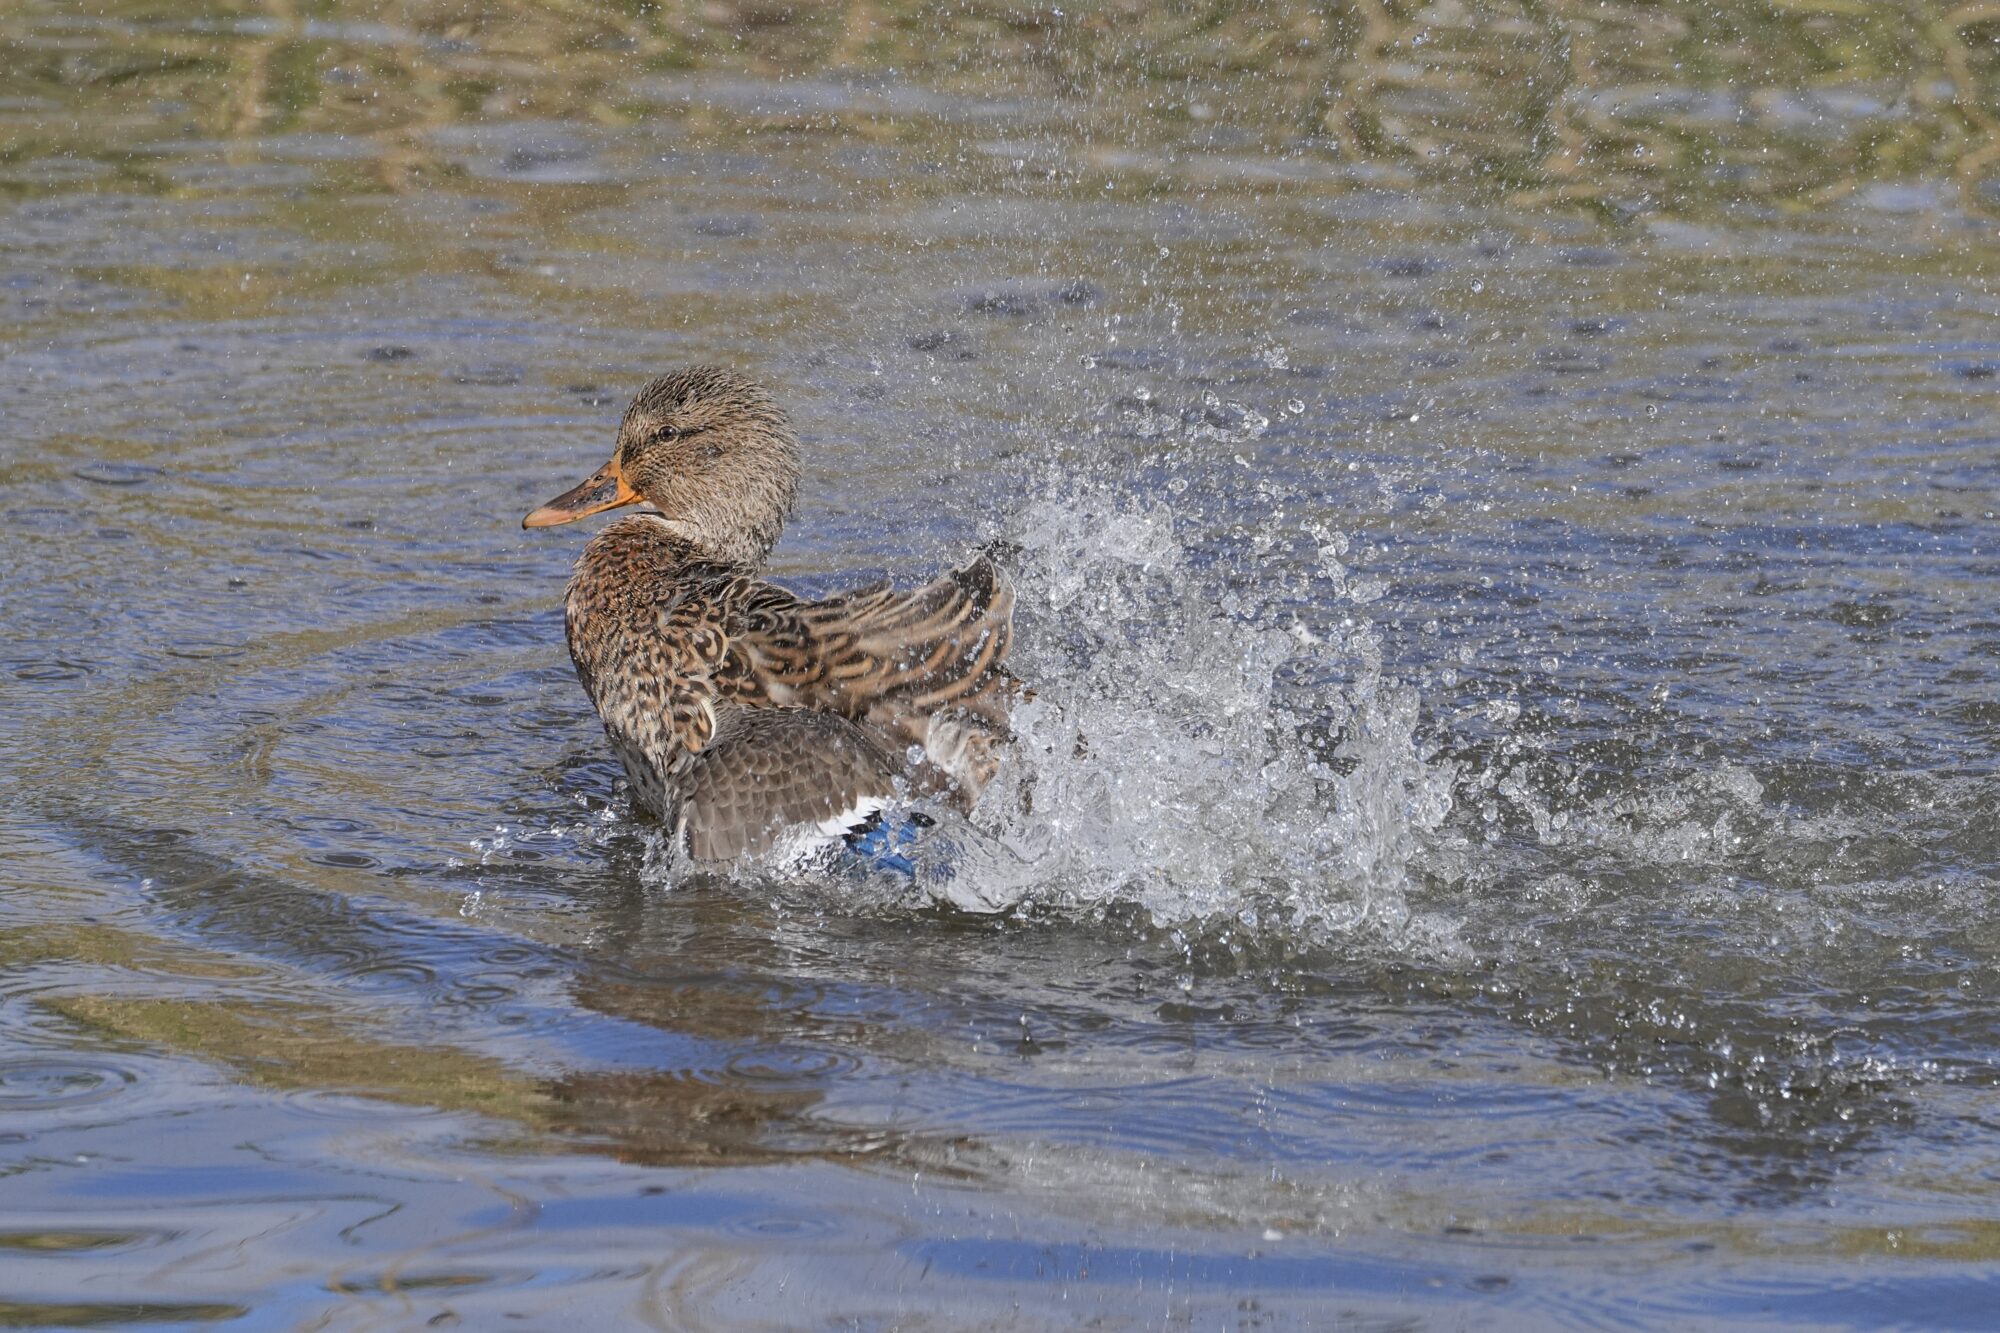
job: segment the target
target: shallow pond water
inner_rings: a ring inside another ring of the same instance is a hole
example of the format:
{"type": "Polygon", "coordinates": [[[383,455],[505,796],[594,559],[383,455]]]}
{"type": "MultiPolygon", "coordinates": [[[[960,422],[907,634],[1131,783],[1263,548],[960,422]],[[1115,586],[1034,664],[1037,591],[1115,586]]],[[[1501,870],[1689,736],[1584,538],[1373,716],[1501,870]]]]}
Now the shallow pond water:
{"type": "Polygon", "coordinates": [[[1955,1326],[2000,1324],[2000,320],[1994,19],[1966,10],[1364,4],[1163,17],[1144,7],[726,6],[25,4],[0,14],[0,513],[8,551],[0,593],[0,1324],[272,1326],[1036,1327],[1955,1326]],[[701,359],[738,364],[779,389],[807,442],[807,483],[774,572],[801,590],[922,576],[988,540],[1017,548],[1019,671],[1036,685],[1007,784],[975,817],[992,853],[959,872],[1013,909],[972,916],[895,887],[690,878],[634,815],[563,651],[559,593],[582,532],[521,532],[518,517],[600,463],[627,394],[656,371],[701,359]]]}

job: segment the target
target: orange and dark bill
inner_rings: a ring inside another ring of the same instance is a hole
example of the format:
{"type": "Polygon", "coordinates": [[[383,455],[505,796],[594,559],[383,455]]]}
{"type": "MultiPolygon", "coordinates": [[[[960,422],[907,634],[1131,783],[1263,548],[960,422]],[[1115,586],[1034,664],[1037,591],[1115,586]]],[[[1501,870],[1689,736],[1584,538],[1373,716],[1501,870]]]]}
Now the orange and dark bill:
{"type": "Polygon", "coordinates": [[[638,501],[641,497],[626,483],[616,457],[587,480],[526,515],[521,523],[524,528],[537,528],[563,524],[600,512],[638,501]]]}

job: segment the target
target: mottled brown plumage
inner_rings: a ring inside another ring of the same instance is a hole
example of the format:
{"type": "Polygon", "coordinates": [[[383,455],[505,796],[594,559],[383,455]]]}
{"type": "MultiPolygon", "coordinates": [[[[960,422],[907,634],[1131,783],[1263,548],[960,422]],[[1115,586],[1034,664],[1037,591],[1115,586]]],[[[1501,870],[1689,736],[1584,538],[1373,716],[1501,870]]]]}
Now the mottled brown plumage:
{"type": "Polygon", "coordinates": [[[1010,641],[1012,592],[1002,572],[986,557],[910,592],[879,587],[814,602],[765,581],[758,574],[792,507],[799,474],[796,442],[782,410],[760,386],[723,369],[700,367],[657,379],[640,392],[623,418],[613,459],[592,478],[527,516],[523,526],[547,526],[643,499],[658,510],[614,521],[586,545],[566,592],[567,635],[573,662],[642,805],[674,825],[690,855],[708,861],[766,853],[793,837],[837,835],[907,788],[969,806],[995,767],[1015,686],[1003,665],[1010,641]]]}

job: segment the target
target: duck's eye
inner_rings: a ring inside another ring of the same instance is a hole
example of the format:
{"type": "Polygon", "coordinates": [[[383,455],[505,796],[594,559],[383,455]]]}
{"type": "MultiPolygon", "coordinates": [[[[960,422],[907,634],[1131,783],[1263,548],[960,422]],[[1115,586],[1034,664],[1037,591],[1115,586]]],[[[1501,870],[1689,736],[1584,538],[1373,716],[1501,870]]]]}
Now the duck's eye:
{"type": "Polygon", "coordinates": [[[658,442],[670,442],[679,438],[682,432],[676,427],[670,426],[661,426],[654,432],[654,439],[658,442]]]}

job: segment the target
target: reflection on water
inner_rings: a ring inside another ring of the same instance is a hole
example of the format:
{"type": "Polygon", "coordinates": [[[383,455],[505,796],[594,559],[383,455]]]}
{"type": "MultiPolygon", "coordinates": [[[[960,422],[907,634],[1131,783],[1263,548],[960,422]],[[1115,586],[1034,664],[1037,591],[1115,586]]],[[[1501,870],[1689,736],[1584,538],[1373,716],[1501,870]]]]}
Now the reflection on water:
{"type": "MultiPolygon", "coordinates": [[[[117,3],[86,18],[32,3],[11,22],[6,59],[21,124],[11,156],[16,187],[68,187],[122,177],[152,185],[308,190],[357,166],[380,188],[413,193],[442,176],[549,185],[632,185],[643,173],[603,161],[588,144],[589,126],[649,127],[744,145],[786,136],[878,145],[931,141],[942,128],[991,161],[977,174],[1044,191],[1096,171],[1147,193],[1175,187],[1398,187],[1431,180],[1471,186],[1525,207],[1589,207],[1619,218],[1757,201],[1822,205],[1858,194],[1894,212],[1922,212],[1950,193],[1964,210],[1992,209],[2000,146],[1995,16],[1981,5],[1751,4],[1474,3],[1216,6],[1194,17],[1138,3],[1056,6],[888,4],[641,6],[418,2],[317,8],[174,5],[186,17],[162,21],[155,6],[117,3]],[[286,144],[267,161],[216,169],[176,159],[190,137],[286,144]],[[1059,131],[1081,113],[1095,123],[1079,142],[1059,131]]],[[[695,223],[696,234],[729,239],[760,227],[759,216],[719,210],[695,223]]]]}
{"type": "Polygon", "coordinates": [[[1995,561],[2000,26],[1984,7],[1365,4],[1164,12],[1136,5],[109,4],[30,3],[0,14],[1,447],[0,712],[0,1173],[0,1323],[416,1324],[554,1316],[701,1324],[1325,1324],[1329,1308],[1362,1323],[1984,1323],[1996,1297],[1993,1055],[2000,1048],[1995,561]],[[1018,547],[1022,740],[949,873],[1012,911],[983,919],[891,894],[663,875],[656,831],[633,817],[562,651],[558,593],[578,538],[519,532],[518,515],[599,456],[631,387],[670,365],[713,357],[756,371],[796,408],[809,479],[776,573],[806,591],[927,572],[989,538],[1018,547]]]}

